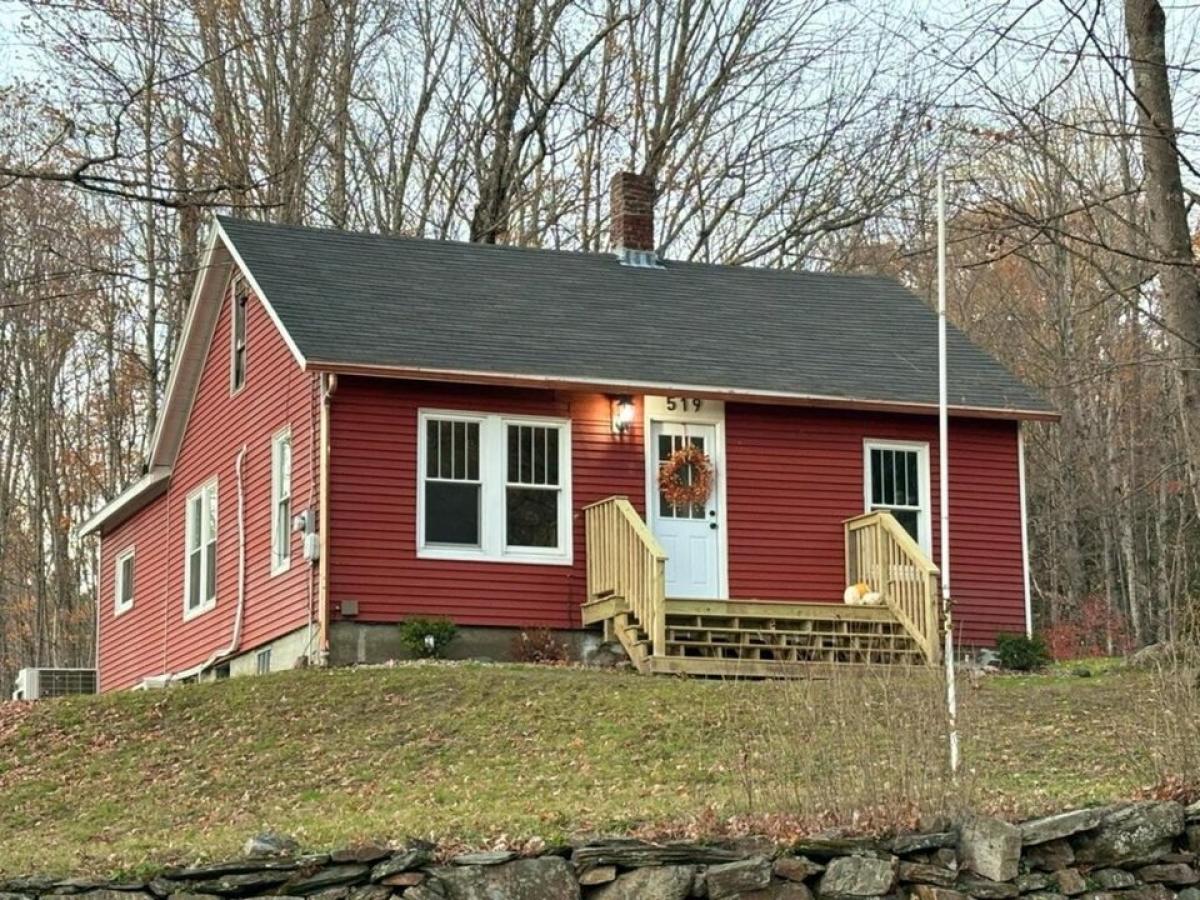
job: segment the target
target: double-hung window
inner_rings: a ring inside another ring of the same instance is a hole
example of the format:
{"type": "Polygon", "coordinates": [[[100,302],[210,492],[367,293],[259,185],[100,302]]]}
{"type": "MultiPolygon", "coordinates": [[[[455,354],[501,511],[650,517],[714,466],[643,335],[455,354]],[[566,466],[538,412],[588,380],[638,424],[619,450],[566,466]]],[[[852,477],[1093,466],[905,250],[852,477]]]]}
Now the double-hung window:
{"type": "Polygon", "coordinates": [[[211,609],[216,604],[216,590],[217,508],[218,486],[215,478],[190,494],[186,502],[185,544],[186,548],[184,615],[186,619],[211,609]]]}
{"type": "Polygon", "coordinates": [[[114,567],[114,614],[118,615],[132,608],[134,600],[134,548],[130,547],[117,555],[114,567]]]}
{"type": "Polygon", "coordinates": [[[243,387],[246,379],[247,347],[247,310],[249,294],[244,281],[239,278],[234,281],[231,330],[231,393],[235,393],[243,387]]]}
{"type": "Polygon", "coordinates": [[[480,435],[485,419],[434,417],[424,418],[422,425],[424,457],[424,518],[423,545],[438,546],[482,550],[482,484],[480,466],[480,435]]]}
{"type": "Polygon", "coordinates": [[[928,555],[930,551],[928,444],[867,440],[865,444],[865,494],[867,511],[888,510],[928,555]]]}
{"type": "Polygon", "coordinates": [[[566,420],[451,412],[422,411],[419,418],[418,552],[424,557],[469,558],[530,562],[567,563],[571,560],[570,427],[566,420]]]}
{"type": "Polygon", "coordinates": [[[272,441],[272,462],[271,573],[276,574],[289,569],[291,559],[291,508],[292,454],[291,434],[290,429],[277,434],[272,441]]]}

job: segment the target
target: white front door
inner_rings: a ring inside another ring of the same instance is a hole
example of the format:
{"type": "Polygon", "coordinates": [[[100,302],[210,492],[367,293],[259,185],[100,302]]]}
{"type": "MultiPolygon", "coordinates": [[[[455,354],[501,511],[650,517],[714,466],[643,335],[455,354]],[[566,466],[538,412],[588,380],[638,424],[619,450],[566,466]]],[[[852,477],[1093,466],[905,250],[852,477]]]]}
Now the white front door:
{"type": "Polygon", "coordinates": [[[668,556],[666,567],[666,595],[677,598],[716,598],[720,596],[721,549],[723,544],[720,532],[719,485],[722,475],[718,468],[717,428],[714,424],[650,420],[650,449],[655,461],[648,505],[652,530],[668,556]],[[697,446],[710,457],[714,466],[714,487],[705,503],[679,505],[668,502],[658,489],[657,470],[673,453],[686,445],[697,446]]]}

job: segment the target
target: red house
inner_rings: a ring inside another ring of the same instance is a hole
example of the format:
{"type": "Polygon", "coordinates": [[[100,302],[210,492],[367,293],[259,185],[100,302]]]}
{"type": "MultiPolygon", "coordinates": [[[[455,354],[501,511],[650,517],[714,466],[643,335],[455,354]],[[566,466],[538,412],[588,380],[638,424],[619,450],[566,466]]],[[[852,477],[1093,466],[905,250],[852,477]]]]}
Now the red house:
{"type": "MultiPolygon", "coordinates": [[[[650,188],[633,175],[613,181],[613,254],[589,254],[389,237],[217,219],[208,242],[145,474],[80,528],[100,535],[99,673],[102,690],[311,663],[377,662],[400,654],[397,623],[411,616],[448,616],[460,625],[456,654],[503,656],[518,628],[560,630],[578,651],[604,627],[645,671],[776,674],[804,664],[935,660],[938,652],[936,318],[921,301],[891,279],[680,263],[655,257],[650,188]],[[873,605],[843,604],[846,585],[864,581],[873,605]]],[[[975,646],[1029,626],[1021,422],[1055,417],[1045,403],[953,328],[949,336],[951,557],[955,640],[975,646]]]]}

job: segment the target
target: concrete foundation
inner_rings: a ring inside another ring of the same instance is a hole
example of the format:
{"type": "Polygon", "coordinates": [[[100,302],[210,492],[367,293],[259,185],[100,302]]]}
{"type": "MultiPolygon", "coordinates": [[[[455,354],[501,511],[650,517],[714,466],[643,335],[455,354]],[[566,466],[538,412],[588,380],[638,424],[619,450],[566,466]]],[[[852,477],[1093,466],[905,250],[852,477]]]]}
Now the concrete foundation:
{"type": "Polygon", "coordinates": [[[262,674],[296,668],[298,661],[306,657],[315,636],[311,637],[309,629],[305,626],[230,659],[227,663],[205,674],[204,680],[220,677],[262,674]],[[260,658],[265,668],[260,673],[260,658]]]}
{"type": "MultiPolygon", "coordinates": [[[[331,623],[329,664],[335,666],[374,664],[414,658],[401,644],[399,624],[363,623],[343,620],[331,623]]],[[[514,640],[523,629],[501,627],[459,626],[456,637],[447,648],[446,659],[485,659],[495,661],[512,661],[514,640]]],[[[572,659],[581,660],[586,652],[599,644],[602,638],[600,631],[570,630],[554,630],[553,634],[567,645],[572,659]]]]}

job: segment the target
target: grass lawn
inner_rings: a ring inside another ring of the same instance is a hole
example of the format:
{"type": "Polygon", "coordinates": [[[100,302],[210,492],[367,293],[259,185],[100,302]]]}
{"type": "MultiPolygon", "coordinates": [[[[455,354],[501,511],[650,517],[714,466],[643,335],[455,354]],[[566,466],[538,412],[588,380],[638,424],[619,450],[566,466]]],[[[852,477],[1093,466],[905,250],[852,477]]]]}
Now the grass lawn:
{"type": "MultiPolygon", "coordinates": [[[[931,785],[943,785],[936,685],[903,675],[879,684],[869,678],[784,683],[703,681],[557,668],[486,665],[417,665],[363,670],[299,671],[198,686],[0,707],[0,872],[101,871],[235,853],[248,835],[268,827],[289,833],[311,848],[414,835],[484,844],[681,824],[702,831],[731,817],[785,813],[827,823],[838,817],[829,798],[843,794],[922,804],[931,785]]],[[[1107,671],[1095,676],[994,677],[962,688],[963,790],[974,804],[1023,813],[1117,799],[1152,783],[1157,772],[1149,754],[1153,684],[1147,676],[1107,671]]]]}

